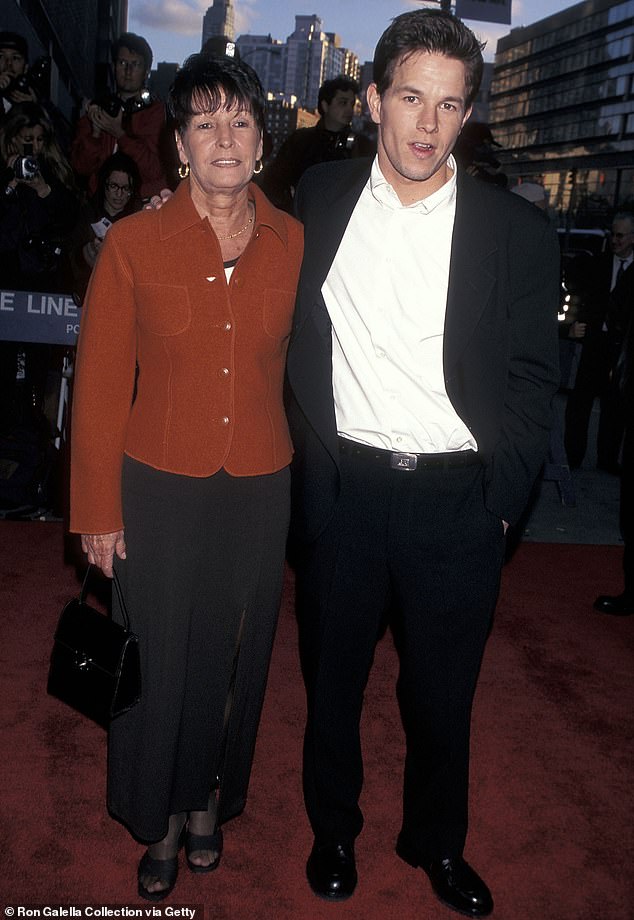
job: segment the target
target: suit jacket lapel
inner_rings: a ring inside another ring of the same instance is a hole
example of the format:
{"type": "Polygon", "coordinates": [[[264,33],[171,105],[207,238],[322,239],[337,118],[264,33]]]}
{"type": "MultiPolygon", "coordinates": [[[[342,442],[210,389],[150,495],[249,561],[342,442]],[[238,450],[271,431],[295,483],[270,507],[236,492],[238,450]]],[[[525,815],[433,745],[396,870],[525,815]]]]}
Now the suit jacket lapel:
{"type": "Polygon", "coordinates": [[[313,203],[305,227],[305,253],[301,281],[300,313],[296,318],[298,328],[315,307],[325,310],[321,289],[332,264],[353,211],[370,174],[370,165],[365,161],[359,160],[357,169],[340,177],[324,189],[324,193],[318,209],[313,203]]]}
{"type": "Polygon", "coordinates": [[[493,235],[487,231],[485,205],[480,196],[477,181],[459,172],[454,229],[453,234],[445,326],[444,349],[445,377],[449,377],[469,341],[494,288],[497,242],[493,235]]]}

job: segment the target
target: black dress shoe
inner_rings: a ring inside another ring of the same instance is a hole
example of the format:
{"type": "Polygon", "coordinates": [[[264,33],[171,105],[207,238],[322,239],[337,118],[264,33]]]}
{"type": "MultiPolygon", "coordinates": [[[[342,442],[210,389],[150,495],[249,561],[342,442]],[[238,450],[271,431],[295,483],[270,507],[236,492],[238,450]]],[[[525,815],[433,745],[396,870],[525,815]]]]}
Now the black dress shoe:
{"type": "Polygon", "coordinates": [[[448,907],[468,917],[486,917],[493,911],[493,901],[491,893],[484,882],[462,857],[453,857],[439,858],[425,862],[418,859],[403,842],[399,841],[396,848],[397,854],[406,862],[415,867],[420,866],[426,873],[431,881],[432,887],[439,900],[448,907]]]}
{"type": "Polygon", "coordinates": [[[322,845],[315,843],[307,862],[306,869],[307,876],[311,889],[317,896],[329,900],[345,900],[353,894],[357,883],[357,876],[353,844],[328,844],[322,845]]]}
{"type": "Polygon", "coordinates": [[[602,595],[596,598],[593,605],[594,609],[603,613],[619,616],[625,616],[634,614],[634,598],[624,593],[617,596],[602,595]]]}

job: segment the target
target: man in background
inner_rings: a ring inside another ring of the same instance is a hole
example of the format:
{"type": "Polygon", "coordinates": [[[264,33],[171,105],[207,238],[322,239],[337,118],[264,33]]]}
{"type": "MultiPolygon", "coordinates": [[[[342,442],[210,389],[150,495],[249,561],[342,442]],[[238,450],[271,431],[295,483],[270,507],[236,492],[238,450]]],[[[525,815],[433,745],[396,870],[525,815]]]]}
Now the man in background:
{"type": "Polygon", "coordinates": [[[623,291],[631,289],[634,270],[634,214],[622,212],[615,215],[612,223],[610,243],[611,251],[599,257],[588,276],[588,292],[584,300],[584,310],[581,318],[586,325],[575,383],[569,396],[566,411],[565,444],[569,465],[573,469],[580,467],[586,454],[590,418],[595,398],[600,397],[600,412],[597,439],[597,467],[613,474],[619,474],[619,454],[623,433],[623,419],[622,403],[615,384],[614,371],[624,338],[622,311],[617,305],[624,301],[623,291]]]}
{"type": "Polygon", "coordinates": [[[290,213],[293,211],[293,196],[300,178],[309,167],[318,163],[363,156],[370,156],[374,151],[371,143],[362,135],[356,135],[350,129],[360,86],[351,78],[345,75],[323,82],[318,95],[318,110],[321,116],[319,121],[314,127],[297,129],[284,142],[275,160],[266,166],[260,184],[263,190],[275,205],[290,213]]]}
{"type": "Polygon", "coordinates": [[[121,150],[135,161],[141,176],[141,198],[147,198],[168,185],[161,157],[161,152],[166,126],[164,103],[152,99],[145,86],[152,62],[152,50],[145,39],[133,33],[123,33],[114,44],[112,54],[115,72],[116,92],[89,103],[85,113],[79,120],[71,151],[71,162],[76,173],[87,181],[89,194],[95,194],[98,170],[108,157],[117,150],[121,150]]]}

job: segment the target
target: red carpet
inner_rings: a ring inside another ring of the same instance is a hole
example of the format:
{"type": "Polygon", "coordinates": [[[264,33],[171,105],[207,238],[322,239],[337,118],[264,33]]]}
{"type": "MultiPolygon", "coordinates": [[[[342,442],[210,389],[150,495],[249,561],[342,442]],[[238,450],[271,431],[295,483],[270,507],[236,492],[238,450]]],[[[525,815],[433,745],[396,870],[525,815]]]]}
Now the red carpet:
{"type": "MultiPolygon", "coordinates": [[[[524,544],[505,570],[501,601],[487,650],[474,715],[471,832],[466,855],[494,890],[496,920],[631,920],[634,897],[632,886],[632,656],[634,621],[594,615],[589,602],[600,591],[620,590],[620,550],[616,547],[524,544]]],[[[106,813],[104,805],[105,733],[44,693],[53,629],[63,602],[77,590],[73,569],[63,566],[61,525],[0,522],[2,640],[2,809],[4,832],[0,877],[6,905],[124,904],[152,908],[136,896],[135,866],[142,851],[106,813]]],[[[312,840],[302,807],[299,771],[303,708],[290,580],[278,632],[247,811],[225,828],[225,855],[220,870],[208,876],[194,876],[182,868],[176,891],[165,905],[205,904],[207,920],[420,920],[448,920],[456,915],[436,902],[422,873],[408,868],[392,853],[399,822],[402,738],[393,691],[397,665],[389,637],[381,642],[367,695],[364,737],[366,755],[365,828],[357,847],[360,883],[354,898],[336,906],[314,899],[304,879],[304,862],[312,840]]]]}

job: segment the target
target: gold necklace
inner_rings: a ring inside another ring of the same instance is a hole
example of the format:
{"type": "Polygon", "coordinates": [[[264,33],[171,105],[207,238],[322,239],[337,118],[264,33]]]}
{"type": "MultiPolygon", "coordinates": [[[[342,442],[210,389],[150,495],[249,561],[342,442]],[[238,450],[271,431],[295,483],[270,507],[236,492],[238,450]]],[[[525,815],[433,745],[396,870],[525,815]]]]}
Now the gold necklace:
{"type": "Polygon", "coordinates": [[[223,241],[232,239],[237,237],[246,231],[253,222],[253,216],[250,216],[246,224],[239,230],[233,233],[226,236],[219,236],[217,237],[219,241],[223,241]]]}

